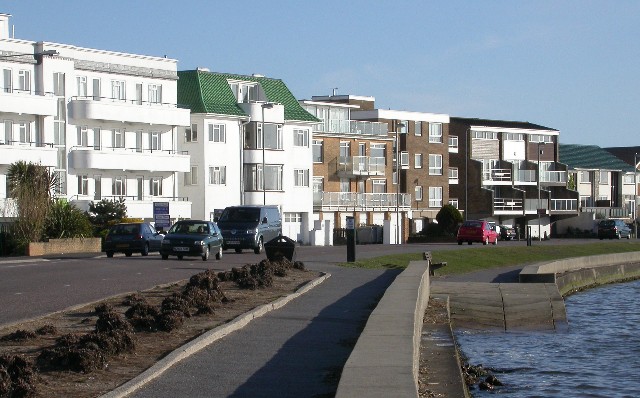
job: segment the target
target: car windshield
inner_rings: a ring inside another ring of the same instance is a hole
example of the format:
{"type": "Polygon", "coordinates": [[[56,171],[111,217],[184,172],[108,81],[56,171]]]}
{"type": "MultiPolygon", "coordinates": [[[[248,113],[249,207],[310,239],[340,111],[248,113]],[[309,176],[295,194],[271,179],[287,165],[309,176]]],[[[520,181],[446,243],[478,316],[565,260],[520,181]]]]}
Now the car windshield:
{"type": "Polygon", "coordinates": [[[259,221],[260,213],[260,209],[256,208],[229,208],[224,211],[220,218],[220,221],[250,222],[255,222],[259,221]]]}
{"type": "Polygon", "coordinates": [[[481,228],[482,224],[481,222],[477,221],[467,221],[462,224],[463,227],[476,228],[481,228]]]}
{"type": "Polygon", "coordinates": [[[606,221],[601,221],[600,226],[605,227],[611,227],[615,225],[615,221],[611,220],[604,220],[606,221]]]}
{"type": "Polygon", "coordinates": [[[112,227],[109,233],[109,234],[114,235],[134,235],[139,234],[140,230],[140,226],[137,224],[120,224],[112,227]]]}
{"type": "Polygon", "coordinates": [[[181,222],[174,224],[171,228],[168,233],[171,234],[209,234],[209,227],[207,223],[189,222],[181,222]]]}

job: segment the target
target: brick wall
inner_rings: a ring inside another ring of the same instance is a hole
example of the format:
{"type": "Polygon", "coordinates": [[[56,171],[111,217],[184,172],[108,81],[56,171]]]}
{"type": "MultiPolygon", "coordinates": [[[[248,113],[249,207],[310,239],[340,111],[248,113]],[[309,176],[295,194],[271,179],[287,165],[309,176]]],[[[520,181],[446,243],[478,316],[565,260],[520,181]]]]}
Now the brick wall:
{"type": "Polygon", "coordinates": [[[47,242],[33,242],[29,243],[27,256],[38,256],[50,254],[83,253],[101,252],[101,238],[71,238],[69,239],[51,239],[47,242]]]}

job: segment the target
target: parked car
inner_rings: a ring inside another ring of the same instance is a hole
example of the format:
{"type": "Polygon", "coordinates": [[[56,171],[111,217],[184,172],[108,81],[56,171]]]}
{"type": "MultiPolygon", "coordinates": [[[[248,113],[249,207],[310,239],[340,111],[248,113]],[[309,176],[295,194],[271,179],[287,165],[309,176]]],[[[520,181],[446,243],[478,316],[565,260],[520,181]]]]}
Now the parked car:
{"type": "Polygon", "coordinates": [[[498,234],[493,226],[489,222],[481,220],[469,220],[464,222],[458,231],[457,237],[457,241],[460,246],[464,242],[466,242],[470,245],[474,242],[480,242],[485,245],[489,243],[496,245],[498,240],[498,234]]]}
{"type": "Polygon", "coordinates": [[[607,219],[599,222],[598,227],[598,237],[601,241],[605,238],[613,239],[614,238],[619,239],[623,238],[630,239],[631,235],[631,229],[623,220],[617,219],[607,219]]]}
{"type": "Polygon", "coordinates": [[[147,222],[138,222],[134,223],[120,223],[112,226],[109,230],[105,238],[103,248],[109,258],[113,257],[115,252],[123,252],[126,256],[130,256],[135,252],[139,252],[142,256],[146,256],[151,252],[156,252],[160,250],[163,235],[159,233],[155,230],[154,226],[147,222]]]}
{"type": "Polygon", "coordinates": [[[174,255],[181,259],[186,256],[200,256],[204,262],[209,259],[211,253],[215,253],[215,256],[218,260],[222,258],[223,243],[223,238],[219,228],[215,222],[200,220],[182,220],[177,222],[169,229],[162,242],[160,253],[163,260],[167,260],[170,255],[174,255]]]}
{"type": "Polygon", "coordinates": [[[225,208],[217,222],[222,232],[224,239],[224,249],[234,249],[238,254],[244,249],[252,249],[257,254],[262,253],[265,243],[282,234],[282,222],[280,212],[277,206],[244,205],[246,206],[232,206],[225,208]]]}
{"type": "Polygon", "coordinates": [[[516,239],[516,230],[512,227],[504,225],[499,225],[499,236],[501,240],[511,240],[516,239]]]}

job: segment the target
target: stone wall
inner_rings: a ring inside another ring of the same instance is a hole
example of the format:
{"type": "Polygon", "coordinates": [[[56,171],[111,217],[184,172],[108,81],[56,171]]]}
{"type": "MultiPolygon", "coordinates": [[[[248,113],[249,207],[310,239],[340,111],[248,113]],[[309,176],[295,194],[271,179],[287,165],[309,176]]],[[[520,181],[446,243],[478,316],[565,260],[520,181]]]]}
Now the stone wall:
{"type": "Polygon", "coordinates": [[[27,255],[30,256],[38,256],[52,254],[58,254],[94,252],[101,252],[101,238],[70,238],[68,239],[51,239],[47,242],[33,242],[29,243],[27,255]]]}

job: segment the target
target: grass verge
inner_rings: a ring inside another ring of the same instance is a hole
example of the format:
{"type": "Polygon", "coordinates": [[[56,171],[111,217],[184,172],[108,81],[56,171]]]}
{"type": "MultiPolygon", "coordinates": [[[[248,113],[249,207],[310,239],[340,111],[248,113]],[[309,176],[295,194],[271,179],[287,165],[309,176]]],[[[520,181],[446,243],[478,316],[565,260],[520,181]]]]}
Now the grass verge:
{"type": "MultiPolygon", "coordinates": [[[[433,263],[446,262],[447,266],[437,270],[435,275],[459,274],[493,268],[555,260],[564,258],[579,257],[616,253],[640,251],[640,242],[630,241],[623,242],[595,242],[591,244],[573,244],[548,246],[544,245],[508,247],[483,246],[476,248],[466,248],[462,250],[432,250],[433,263]]],[[[346,267],[367,268],[380,268],[401,269],[406,268],[409,262],[422,260],[422,253],[404,253],[377,257],[348,263],[339,264],[346,267]]]]}

